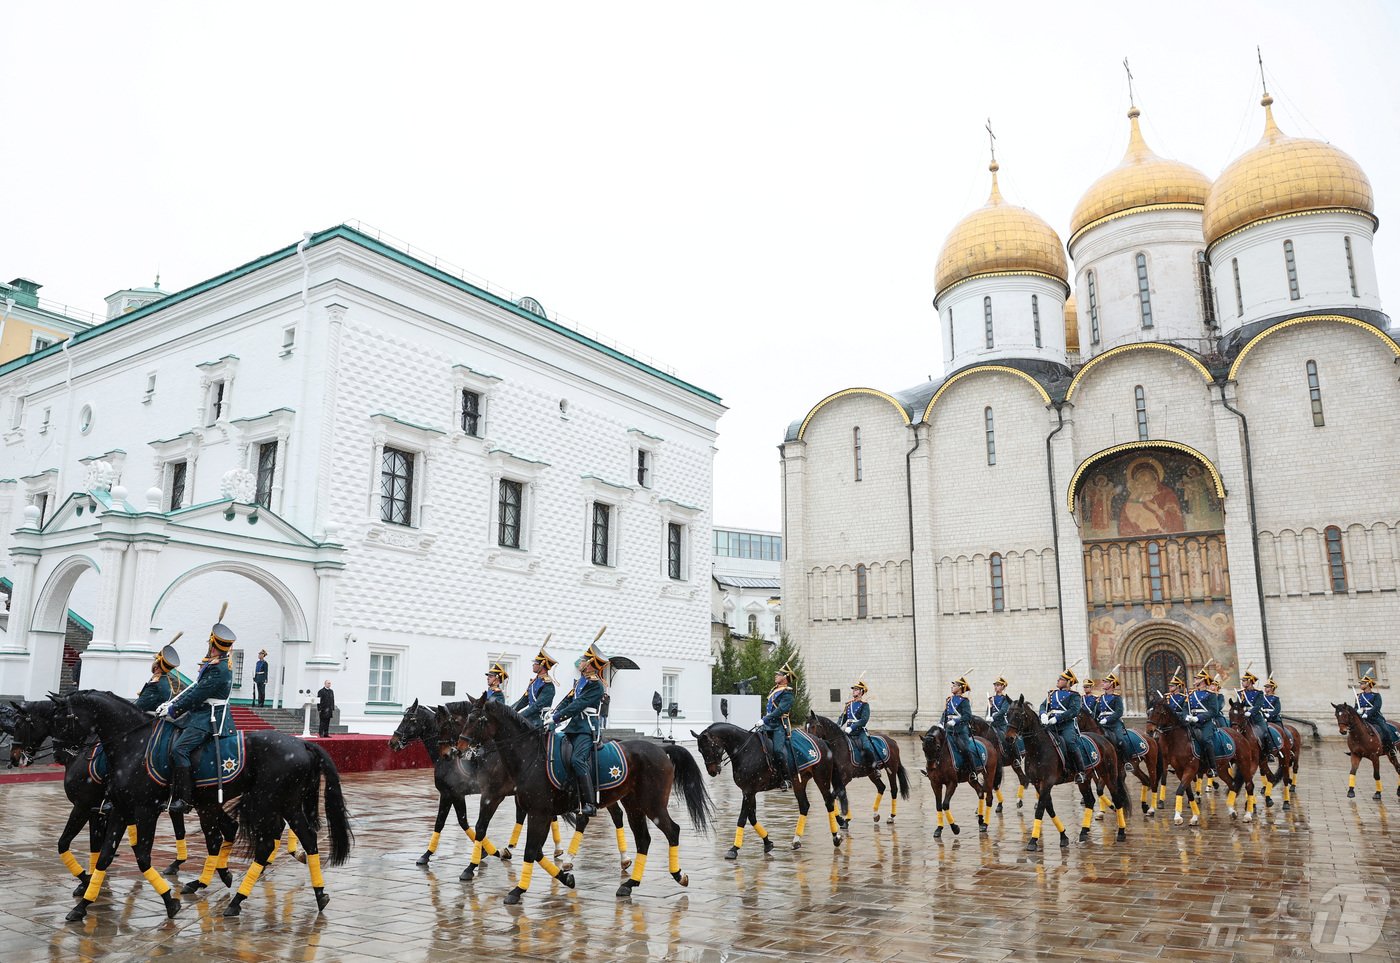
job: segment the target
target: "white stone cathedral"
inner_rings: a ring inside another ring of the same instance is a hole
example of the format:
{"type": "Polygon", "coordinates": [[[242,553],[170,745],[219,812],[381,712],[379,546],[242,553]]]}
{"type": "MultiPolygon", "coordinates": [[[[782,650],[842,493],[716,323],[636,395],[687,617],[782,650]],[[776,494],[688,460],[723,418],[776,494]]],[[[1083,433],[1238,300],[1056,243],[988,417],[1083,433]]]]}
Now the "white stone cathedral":
{"type": "Polygon", "coordinates": [[[1212,180],[1185,164],[1157,157],[1144,142],[1134,107],[1124,160],[1090,186],[1074,210],[1067,246],[1045,220],[1002,199],[993,160],[990,198],[951,230],[937,261],[934,298],[947,366],[943,378],[900,392],[853,386],[822,399],[788,429],[781,451],[786,550],[782,584],[789,629],[803,646],[814,707],[834,706],[862,670],[871,684],[878,727],[901,728],[935,722],[952,679],[969,671],[979,704],[998,674],[1010,679],[1010,692],[1040,699],[1066,664],[1095,678],[1116,668],[1133,712],[1176,671],[1210,666],[1232,689],[1245,669],[1277,679],[1286,714],[1322,720],[1366,671],[1389,686],[1387,658],[1400,617],[1400,384],[1400,347],[1382,309],[1372,251],[1377,220],[1370,181],[1353,157],[1326,143],[1287,135],[1276,124],[1265,95],[1262,139],[1212,180]]]}

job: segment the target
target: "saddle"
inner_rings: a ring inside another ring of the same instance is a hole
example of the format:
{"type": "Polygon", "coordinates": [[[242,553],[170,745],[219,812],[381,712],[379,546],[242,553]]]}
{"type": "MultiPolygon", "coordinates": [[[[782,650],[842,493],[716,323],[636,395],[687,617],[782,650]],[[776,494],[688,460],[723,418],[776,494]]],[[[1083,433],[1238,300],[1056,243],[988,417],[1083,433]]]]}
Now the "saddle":
{"type": "MultiPolygon", "coordinates": [[[[1222,763],[1232,759],[1236,751],[1235,744],[1225,729],[1214,729],[1212,746],[1216,761],[1222,763]]],[[[1197,749],[1197,741],[1194,735],[1190,741],[1193,757],[1200,758],[1197,749]]]]}
{"type": "MultiPolygon", "coordinates": [[[[601,791],[615,787],[626,780],[629,767],[628,760],[619,741],[609,740],[594,747],[594,767],[597,789],[601,791]]],[[[551,731],[548,735],[546,743],[547,775],[554,788],[563,790],[573,785],[574,780],[572,768],[573,747],[571,740],[551,731]]]]}
{"type": "Polygon", "coordinates": [[[847,742],[851,751],[852,759],[858,764],[871,768],[881,768],[890,757],[888,744],[884,737],[871,734],[867,734],[866,738],[870,747],[870,753],[863,752],[852,735],[846,735],[847,742]]]}
{"type": "MultiPolygon", "coordinates": [[[[237,731],[230,735],[221,736],[218,741],[218,752],[207,742],[192,758],[192,778],[196,788],[208,787],[237,778],[244,770],[246,763],[246,752],[243,731],[237,731]]],[[[160,719],[147,743],[145,763],[148,774],[158,785],[168,786],[171,778],[171,750],[181,728],[166,719],[160,719]]]]}
{"type": "Polygon", "coordinates": [[[1131,729],[1124,728],[1122,738],[1120,742],[1120,749],[1125,752],[1123,762],[1144,757],[1148,751],[1148,745],[1145,739],[1138,733],[1131,729]]]}
{"type": "MultiPolygon", "coordinates": [[[[1101,757],[1098,749],[1093,741],[1081,733],[1078,738],[1077,746],[1080,758],[1083,763],[1083,771],[1087,771],[1098,765],[1101,757]]],[[[1072,769],[1066,756],[1064,740],[1061,735],[1053,730],[1049,730],[1053,735],[1051,741],[1057,752],[1062,768],[1068,772],[1072,769]]]]}
{"type": "Polygon", "coordinates": [[[986,747],[974,736],[969,736],[968,743],[971,749],[972,760],[966,760],[962,758],[963,754],[954,740],[950,738],[946,739],[953,762],[955,767],[961,771],[965,768],[978,769],[983,769],[986,764],[986,747]],[[964,762],[969,763],[964,767],[964,762]]]}

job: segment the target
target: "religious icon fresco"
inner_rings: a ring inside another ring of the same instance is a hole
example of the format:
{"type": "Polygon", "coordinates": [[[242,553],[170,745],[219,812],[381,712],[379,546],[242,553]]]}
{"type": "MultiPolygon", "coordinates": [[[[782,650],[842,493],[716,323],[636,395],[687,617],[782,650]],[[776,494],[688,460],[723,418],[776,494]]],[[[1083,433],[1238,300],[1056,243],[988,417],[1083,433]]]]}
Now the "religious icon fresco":
{"type": "Polygon", "coordinates": [[[1082,484],[1079,499],[1082,539],[1087,540],[1143,537],[1151,535],[1223,530],[1223,507],[1216,493],[1212,479],[1202,464],[1193,457],[1170,450],[1152,450],[1151,454],[1136,450],[1096,465],[1082,484]]]}

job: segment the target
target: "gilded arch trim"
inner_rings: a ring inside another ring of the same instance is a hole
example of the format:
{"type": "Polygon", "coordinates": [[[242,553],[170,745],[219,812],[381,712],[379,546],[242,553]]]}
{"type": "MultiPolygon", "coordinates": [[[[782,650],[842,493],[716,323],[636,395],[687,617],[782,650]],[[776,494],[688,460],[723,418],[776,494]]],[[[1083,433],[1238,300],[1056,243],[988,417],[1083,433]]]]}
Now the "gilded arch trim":
{"type": "Polygon", "coordinates": [[[1090,371],[1101,362],[1114,357],[1137,350],[1151,350],[1162,351],[1182,357],[1199,372],[1208,385],[1213,379],[1209,371],[1201,361],[1189,352],[1173,344],[1161,342],[1140,342],[1118,346],[1098,355],[1083,365],[1072,380],[1066,395],[1065,401],[1071,401],[1081,382],[1090,371]]]}
{"type": "Polygon", "coordinates": [[[1236,380],[1239,371],[1245,359],[1253,348],[1268,336],[1288,328],[1302,324],[1323,321],[1337,322],[1357,327],[1370,333],[1381,339],[1396,357],[1400,357],[1400,345],[1379,328],[1362,320],[1342,315],[1328,314],[1300,316],[1271,326],[1260,332],[1244,346],[1232,364],[1228,374],[1229,380],[1236,380]]]}
{"type": "Polygon", "coordinates": [[[1202,453],[1190,446],[1181,443],[1168,441],[1139,441],[1115,445],[1100,451],[1086,458],[1078,467],[1071,478],[1067,495],[1068,511],[1073,514],[1075,510],[1077,492],[1083,476],[1095,465],[1113,456],[1127,451],[1149,449],[1167,449],[1187,454],[1201,463],[1207,470],[1213,482],[1216,494],[1223,501],[1227,494],[1221,474],[1214,464],[1202,453]]]}
{"type": "Polygon", "coordinates": [[[1051,403],[1051,398],[1043,386],[1031,375],[1024,371],[1010,366],[986,364],[971,367],[959,372],[944,382],[937,390],[922,413],[921,421],[927,423],[934,406],[945,392],[953,385],[964,378],[977,373],[990,372],[1006,373],[1018,377],[1032,385],[1047,406],[1051,403]]]}
{"type": "Polygon", "coordinates": [[[891,404],[899,414],[905,426],[911,425],[911,420],[907,411],[892,395],[877,389],[861,387],[855,387],[842,390],[834,393],[821,400],[811,409],[803,420],[797,434],[797,440],[803,440],[806,431],[811,421],[822,408],[831,403],[845,397],[862,394],[877,397],[891,404]]]}

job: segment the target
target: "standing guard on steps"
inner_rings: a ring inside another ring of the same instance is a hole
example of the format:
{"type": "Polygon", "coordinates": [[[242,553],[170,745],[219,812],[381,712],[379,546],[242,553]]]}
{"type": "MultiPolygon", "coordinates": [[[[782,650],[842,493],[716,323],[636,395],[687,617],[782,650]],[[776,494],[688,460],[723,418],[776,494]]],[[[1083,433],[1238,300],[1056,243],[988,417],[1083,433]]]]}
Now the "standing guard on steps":
{"type": "Polygon", "coordinates": [[[185,730],[175,740],[172,750],[172,800],[168,810],[173,814],[181,814],[193,808],[192,754],[196,753],[210,740],[233,734],[236,728],[232,714],[228,712],[227,703],[232,687],[232,672],[229,654],[237,635],[226,625],[219,621],[211,628],[207,655],[200,663],[196,681],[175,699],[165,703],[156,710],[158,715],[174,719],[174,724],[185,730]]]}
{"type": "Polygon", "coordinates": [[[509,674],[499,662],[493,662],[485,675],[487,681],[486,700],[505,704],[506,700],[502,687],[509,674]]]}
{"type": "Polygon", "coordinates": [[[862,677],[851,686],[851,700],[844,705],[842,717],[842,729],[850,738],[855,751],[857,765],[875,767],[878,761],[866,730],[870,719],[870,707],[868,701],[868,685],[864,682],[862,677]]]}
{"type": "Polygon", "coordinates": [[[1040,719],[1060,741],[1066,764],[1075,775],[1076,782],[1084,782],[1084,763],[1079,752],[1079,741],[1080,735],[1077,722],[1082,706],[1081,696],[1071,688],[1079,681],[1071,668],[1066,668],[1057,678],[1056,687],[1049,692],[1046,700],[1040,704],[1040,719]]]}
{"type": "Polygon", "coordinates": [[[558,663],[542,648],[532,662],[531,668],[534,676],[523,694],[512,707],[523,717],[532,720],[538,728],[542,728],[547,724],[546,717],[553,705],[555,694],[555,684],[549,673],[552,667],[558,663]]]}
{"type": "Polygon", "coordinates": [[[790,715],[795,698],[791,683],[794,674],[789,663],[785,665],[774,674],[774,687],[769,693],[761,726],[763,731],[768,734],[770,746],[770,761],[782,790],[788,790],[794,777],[789,758],[790,715]]]}
{"type": "Polygon", "coordinates": [[[965,677],[960,677],[950,682],[951,693],[945,702],[945,707],[943,715],[945,732],[950,748],[955,748],[958,773],[960,779],[967,779],[972,769],[974,758],[971,736],[973,717],[970,701],[964,695],[971,689],[965,677]]]}
{"type": "Polygon", "coordinates": [[[1096,720],[1117,751],[1125,769],[1130,772],[1132,768],[1131,758],[1132,750],[1127,744],[1126,728],[1123,722],[1124,706],[1122,698],[1117,692],[1120,681],[1116,675],[1111,672],[1101,680],[1103,694],[1097,699],[1096,720]]]}
{"type": "Polygon", "coordinates": [[[594,748],[601,735],[598,711],[605,691],[601,676],[609,663],[593,644],[589,646],[579,663],[580,676],[570,693],[566,695],[554,717],[555,733],[569,736],[572,746],[572,767],[579,799],[579,811],[583,816],[592,817],[597,813],[596,783],[594,777],[594,748]]]}
{"type": "Polygon", "coordinates": [[[1218,697],[1209,691],[1207,686],[1212,679],[1207,669],[1200,669],[1194,679],[1195,688],[1184,703],[1185,709],[1178,717],[1188,724],[1200,761],[1200,768],[1204,776],[1215,778],[1214,734],[1217,714],[1215,701],[1218,697]]]}
{"type": "Polygon", "coordinates": [[[1382,751],[1388,754],[1395,748],[1397,739],[1400,735],[1394,726],[1386,720],[1382,714],[1382,697],[1373,691],[1376,679],[1369,675],[1364,675],[1360,681],[1361,691],[1356,698],[1356,709],[1361,718],[1372,725],[1378,730],[1382,743],[1382,751]]]}
{"type": "Polygon", "coordinates": [[[1253,687],[1259,678],[1247,670],[1241,679],[1242,687],[1238,692],[1245,707],[1245,714],[1256,737],[1266,755],[1278,753],[1280,746],[1272,728],[1266,710],[1266,695],[1253,687]]]}

